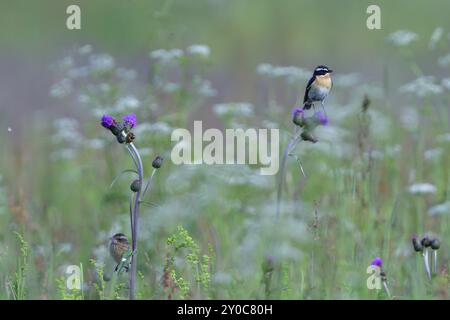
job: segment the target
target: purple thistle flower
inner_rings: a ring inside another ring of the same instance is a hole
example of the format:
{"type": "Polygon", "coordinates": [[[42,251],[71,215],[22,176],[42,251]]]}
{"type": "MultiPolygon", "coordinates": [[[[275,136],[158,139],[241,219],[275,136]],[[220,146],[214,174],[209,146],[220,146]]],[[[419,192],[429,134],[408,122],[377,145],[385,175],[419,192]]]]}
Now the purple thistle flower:
{"type": "Polygon", "coordinates": [[[329,122],[329,121],[325,113],[318,111],[320,112],[316,112],[315,115],[314,115],[318,122],[322,125],[326,126],[329,122]]]}
{"type": "Polygon", "coordinates": [[[382,267],[382,263],[383,263],[381,258],[377,257],[376,258],[372,260],[371,265],[380,267],[380,268],[382,267]]]}
{"type": "Polygon", "coordinates": [[[101,121],[101,125],[106,128],[109,129],[115,124],[115,119],[111,116],[106,114],[102,116],[101,121]]]}
{"type": "Polygon", "coordinates": [[[298,114],[296,113],[301,113],[303,116],[303,109],[302,109],[298,107],[294,107],[292,110],[292,118],[293,118],[298,114]]]}
{"type": "Polygon", "coordinates": [[[292,120],[296,125],[300,125],[301,126],[304,119],[304,113],[303,109],[296,107],[292,109],[292,120]]]}
{"type": "Polygon", "coordinates": [[[124,120],[125,125],[130,127],[130,129],[136,126],[137,122],[137,118],[135,114],[133,113],[131,113],[123,117],[123,122],[124,120]]]}

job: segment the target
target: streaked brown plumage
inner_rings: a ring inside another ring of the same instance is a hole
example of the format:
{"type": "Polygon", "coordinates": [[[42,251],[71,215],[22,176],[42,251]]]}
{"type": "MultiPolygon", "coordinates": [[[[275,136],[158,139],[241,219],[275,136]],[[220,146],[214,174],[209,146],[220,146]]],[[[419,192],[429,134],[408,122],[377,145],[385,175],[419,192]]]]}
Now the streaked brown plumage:
{"type": "Polygon", "coordinates": [[[125,235],[121,233],[117,233],[111,238],[110,247],[110,253],[116,263],[118,264],[120,263],[123,256],[129,249],[130,245],[128,240],[126,236],[125,235]]]}

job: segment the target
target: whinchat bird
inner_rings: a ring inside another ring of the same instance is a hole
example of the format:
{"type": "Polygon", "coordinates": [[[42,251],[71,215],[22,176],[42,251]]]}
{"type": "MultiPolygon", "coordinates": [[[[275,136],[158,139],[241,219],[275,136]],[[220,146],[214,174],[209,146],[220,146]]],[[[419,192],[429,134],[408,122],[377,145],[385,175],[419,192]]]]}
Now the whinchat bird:
{"type": "MultiPolygon", "coordinates": [[[[117,272],[120,264],[121,264],[125,254],[129,251],[130,245],[128,239],[125,235],[121,233],[117,233],[117,234],[110,238],[109,251],[111,256],[116,264],[115,268],[111,273],[105,272],[103,277],[105,281],[110,281],[112,272],[117,272]]],[[[124,266],[125,271],[128,271],[128,265],[124,266]]]]}
{"type": "Polygon", "coordinates": [[[333,71],[324,65],[320,65],[315,68],[312,76],[308,82],[305,92],[303,103],[303,109],[307,110],[314,106],[314,102],[320,102],[324,110],[323,102],[329,93],[332,87],[332,83],[331,74],[333,71]]]}

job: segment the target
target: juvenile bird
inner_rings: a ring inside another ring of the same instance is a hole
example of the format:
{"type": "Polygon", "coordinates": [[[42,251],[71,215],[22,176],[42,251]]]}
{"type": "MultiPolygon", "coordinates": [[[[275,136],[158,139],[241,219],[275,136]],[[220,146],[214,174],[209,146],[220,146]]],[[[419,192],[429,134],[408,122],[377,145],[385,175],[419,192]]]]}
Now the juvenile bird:
{"type": "Polygon", "coordinates": [[[323,102],[329,93],[332,87],[332,80],[330,75],[333,71],[324,65],[320,65],[315,68],[312,76],[308,82],[306,88],[303,103],[303,109],[307,110],[314,106],[314,102],[320,102],[324,109],[323,102]]]}
{"type": "MultiPolygon", "coordinates": [[[[121,263],[125,253],[127,253],[130,247],[129,241],[125,235],[121,233],[117,233],[112,237],[110,238],[109,251],[112,258],[113,258],[116,265],[114,269],[107,272],[106,270],[103,277],[105,281],[110,281],[112,273],[118,271],[118,268],[121,263]]],[[[128,271],[128,265],[124,266],[125,271],[128,271]]]]}

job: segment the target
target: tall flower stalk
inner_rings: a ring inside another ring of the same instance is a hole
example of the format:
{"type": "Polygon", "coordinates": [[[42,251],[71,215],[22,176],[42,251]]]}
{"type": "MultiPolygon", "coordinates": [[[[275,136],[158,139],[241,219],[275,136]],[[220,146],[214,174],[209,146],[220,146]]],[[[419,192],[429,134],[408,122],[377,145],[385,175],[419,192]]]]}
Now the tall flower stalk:
{"type": "Polygon", "coordinates": [[[292,122],[296,125],[294,134],[283,153],[278,179],[277,199],[276,212],[276,216],[278,219],[280,215],[281,205],[282,191],[286,173],[286,165],[288,156],[295,156],[300,165],[301,170],[303,175],[306,176],[299,160],[292,152],[300,141],[308,141],[314,143],[318,141],[312,133],[315,128],[320,125],[328,125],[328,119],[324,112],[317,112],[312,116],[306,117],[303,110],[299,108],[294,108],[292,112],[292,122]]]}
{"type": "Polygon", "coordinates": [[[144,189],[143,190],[144,176],[144,170],[142,160],[138,150],[133,142],[135,135],[131,130],[136,126],[137,120],[135,114],[130,114],[123,117],[123,122],[119,123],[112,117],[108,115],[103,115],[101,125],[110,130],[116,137],[118,142],[125,145],[129,154],[133,161],[138,178],[132,182],[130,188],[133,193],[131,193],[129,211],[130,209],[130,222],[132,241],[130,269],[129,292],[129,299],[133,301],[136,297],[137,254],[139,223],[140,204],[142,203],[142,198],[147,190],[152,181],[154,175],[157,169],[161,167],[162,163],[162,158],[158,156],[153,162],[152,165],[154,169],[144,189]]]}

